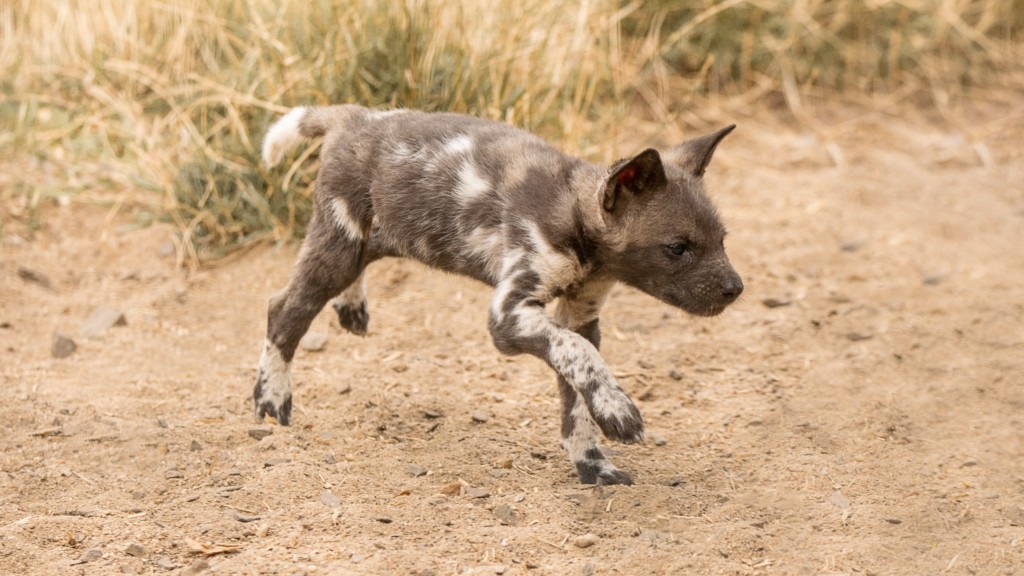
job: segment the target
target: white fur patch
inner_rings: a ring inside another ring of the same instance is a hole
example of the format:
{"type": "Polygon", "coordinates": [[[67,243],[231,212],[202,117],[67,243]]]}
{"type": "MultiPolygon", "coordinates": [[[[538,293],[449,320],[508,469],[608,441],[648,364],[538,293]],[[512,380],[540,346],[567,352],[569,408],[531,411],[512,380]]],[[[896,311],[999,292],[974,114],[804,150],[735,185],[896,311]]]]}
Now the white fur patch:
{"type": "Polygon", "coordinates": [[[479,173],[476,167],[472,162],[467,160],[463,162],[458,174],[458,181],[456,187],[456,193],[459,200],[462,205],[466,205],[483,195],[487,193],[491,190],[491,184],[484,178],[479,173]]]}
{"type": "Polygon", "coordinates": [[[285,362],[277,346],[267,340],[261,355],[259,363],[259,370],[263,377],[263,382],[260,389],[261,397],[257,399],[260,403],[269,401],[276,407],[281,408],[290,393],[291,382],[290,371],[290,364],[285,362]]]}
{"type": "Polygon", "coordinates": [[[473,139],[467,135],[460,135],[444,143],[444,152],[453,155],[463,154],[473,150],[473,139]]]}
{"type": "Polygon", "coordinates": [[[502,320],[504,315],[502,311],[504,307],[506,299],[514,287],[519,272],[512,273],[512,270],[525,255],[522,249],[517,249],[510,250],[504,257],[499,275],[500,281],[496,286],[495,292],[493,296],[490,313],[493,318],[498,321],[502,320]]]}
{"type": "Polygon", "coordinates": [[[502,256],[504,251],[503,232],[501,228],[493,228],[481,226],[472,230],[466,239],[465,244],[466,253],[482,261],[490,278],[497,279],[502,267],[502,256]]]}
{"type": "Polygon", "coordinates": [[[356,308],[365,302],[365,273],[361,273],[358,279],[347,288],[338,296],[334,298],[333,302],[343,307],[356,308]]]}
{"type": "Polygon", "coordinates": [[[363,239],[363,232],[361,227],[357,221],[353,219],[350,213],[346,202],[342,199],[337,197],[330,200],[330,208],[333,219],[337,226],[352,240],[359,241],[363,239]]]}
{"type": "Polygon", "coordinates": [[[586,460],[586,454],[587,450],[598,447],[598,437],[599,431],[582,399],[577,394],[570,414],[574,424],[572,433],[567,437],[562,439],[562,444],[568,454],[570,461],[574,462],[586,460]]]}
{"type": "Polygon", "coordinates": [[[598,317],[601,309],[608,297],[614,282],[610,280],[585,282],[575,299],[564,297],[560,299],[554,313],[555,320],[560,325],[574,331],[598,317]]]}
{"type": "Polygon", "coordinates": [[[594,415],[599,417],[603,420],[609,420],[614,419],[620,422],[624,421],[631,413],[631,409],[634,405],[626,393],[616,384],[596,387],[591,395],[591,407],[594,411],[594,415]]]}
{"type": "Polygon", "coordinates": [[[265,164],[269,167],[273,167],[280,163],[286,153],[298,146],[304,139],[299,130],[300,121],[307,111],[306,107],[298,107],[293,109],[271,126],[264,140],[262,150],[262,157],[265,164]]]}
{"type": "Polygon", "coordinates": [[[428,242],[425,238],[417,238],[414,244],[414,251],[420,258],[429,262],[432,255],[432,251],[428,242]]]}
{"type": "Polygon", "coordinates": [[[521,224],[526,230],[536,254],[531,260],[533,270],[540,276],[542,285],[547,286],[564,286],[569,284],[580,275],[581,270],[577,262],[565,255],[555,250],[544,237],[537,223],[532,221],[526,221],[521,224]]]}

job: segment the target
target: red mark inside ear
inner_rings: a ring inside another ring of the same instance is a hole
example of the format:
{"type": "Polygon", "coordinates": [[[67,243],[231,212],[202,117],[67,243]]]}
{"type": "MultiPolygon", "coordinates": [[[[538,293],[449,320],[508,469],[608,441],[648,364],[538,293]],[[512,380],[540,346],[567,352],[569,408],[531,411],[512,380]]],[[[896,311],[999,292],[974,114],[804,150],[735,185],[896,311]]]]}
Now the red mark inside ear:
{"type": "Polygon", "coordinates": [[[618,178],[619,183],[629,185],[636,176],[636,169],[634,166],[630,166],[620,171],[618,178]]]}

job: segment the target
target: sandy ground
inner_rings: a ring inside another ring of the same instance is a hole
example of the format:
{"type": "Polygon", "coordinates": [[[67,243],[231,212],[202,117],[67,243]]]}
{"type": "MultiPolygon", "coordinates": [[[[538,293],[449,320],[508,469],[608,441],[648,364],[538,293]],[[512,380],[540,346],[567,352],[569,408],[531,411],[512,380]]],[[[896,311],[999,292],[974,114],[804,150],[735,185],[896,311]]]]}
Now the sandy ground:
{"type": "Polygon", "coordinates": [[[707,179],[730,227],[729,250],[748,287],[741,301],[717,319],[692,319],[628,288],[616,289],[602,319],[605,356],[644,412],[650,436],[643,446],[611,446],[614,460],[637,479],[633,487],[590,488],[579,485],[558,444],[558,403],[553,374],[535,358],[503,358],[490,344],[486,329],[487,287],[403,261],[381,261],[369,269],[370,336],[344,334],[326,312],[313,326],[329,338],[322,352],[299,351],[294,365],[296,409],[292,428],[254,424],[250,396],[269,295],[286,283],[296,246],[263,247],[197,272],[185,273],[166,252],[173,233],[166,227],[133,228],[105,211],[76,204],[48,211],[41,230],[30,233],[9,219],[0,250],[0,573],[9,574],[805,574],[1024,574],[1024,138],[1005,134],[982,147],[938,129],[866,126],[843,135],[841,162],[814,138],[767,125],[747,125],[722,146],[707,179]],[[123,310],[127,323],[91,339],[78,336],[79,324],[99,304],[123,310]],[[50,355],[55,331],[75,338],[78,350],[63,360],[50,355]]]}

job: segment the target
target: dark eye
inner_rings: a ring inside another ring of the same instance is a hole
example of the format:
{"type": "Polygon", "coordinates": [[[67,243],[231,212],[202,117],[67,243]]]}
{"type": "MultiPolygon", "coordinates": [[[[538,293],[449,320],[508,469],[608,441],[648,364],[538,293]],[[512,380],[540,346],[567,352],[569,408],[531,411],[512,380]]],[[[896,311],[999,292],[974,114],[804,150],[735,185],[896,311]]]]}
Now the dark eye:
{"type": "Polygon", "coordinates": [[[667,249],[672,255],[677,256],[681,256],[685,254],[690,251],[690,244],[680,242],[667,245],[667,249]]]}

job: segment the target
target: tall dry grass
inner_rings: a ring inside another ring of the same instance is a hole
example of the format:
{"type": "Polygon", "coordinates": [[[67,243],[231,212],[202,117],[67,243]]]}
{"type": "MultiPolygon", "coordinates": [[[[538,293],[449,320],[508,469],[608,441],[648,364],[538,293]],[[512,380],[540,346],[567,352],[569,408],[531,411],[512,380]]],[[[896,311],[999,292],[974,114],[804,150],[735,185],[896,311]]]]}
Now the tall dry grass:
{"type": "Polygon", "coordinates": [[[7,168],[0,181],[7,217],[35,223],[40,207],[63,197],[109,205],[112,214],[128,203],[142,223],[159,217],[173,220],[182,232],[182,258],[192,261],[259,238],[285,239],[301,232],[309,212],[309,197],[316,161],[313,147],[271,175],[257,163],[259,140],[273,118],[293,105],[356,102],[364,105],[462,111],[507,121],[544,134],[569,151],[605,161],[623,152],[615,149],[616,131],[628,114],[642,114],[670,124],[693,99],[726,98],[745,105],[787,105],[797,113],[801,98],[814,95],[882,92],[940,107],[988,86],[1019,91],[1024,50],[1024,0],[759,0],[689,1],[407,0],[384,2],[365,0],[167,0],[12,0],[0,6],[0,150],[7,168]]]}

